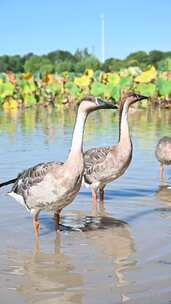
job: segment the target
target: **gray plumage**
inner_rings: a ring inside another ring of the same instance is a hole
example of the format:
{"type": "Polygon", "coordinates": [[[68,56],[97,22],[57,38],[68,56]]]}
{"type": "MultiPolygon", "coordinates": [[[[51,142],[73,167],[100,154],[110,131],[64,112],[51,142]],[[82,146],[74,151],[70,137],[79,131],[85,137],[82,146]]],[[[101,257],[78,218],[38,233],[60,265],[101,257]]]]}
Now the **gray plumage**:
{"type": "Polygon", "coordinates": [[[78,110],[72,141],[70,152],[68,158],[64,163],[52,162],[42,163],[28,169],[19,174],[17,178],[0,184],[0,187],[14,182],[10,195],[21,203],[28,210],[30,210],[33,215],[33,223],[36,240],[38,237],[38,231],[39,227],[38,218],[39,212],[44,209],[45,210],[54,212],[58,228],[59,225],[60,211],[66,206],[73,201],[80,189],[84,167],[83,154],[83,135],[86,121],[88,114],[99,109],[117,108],[112,103],[106,102],[99,98],[96,98],[92,96],[87,96],[80,104],[78,110]]]}
{"type": "Polygon", "coordinates": [[[161,138],[157,144],[156,146],[155,153],[156,157],[160,163],[160,176],[161,180],[163,179],[164,167],[164,165],[171,165],[171,137],[164,136],[166,137],[161,138]]]}
{"type": "Polygon", "coordinates": [[[162,138],[161,138],[158,143],[156,147],[155,154],[156,156],[159,161],[160,162],[166,165],[170,165],[171,163],[171,138],[166,136],[162,138]]]}
{"type": "Polygon", "coordinates": [[[41,183],[49,173],[51,170],[55,170],[64,164],[61,162],[55,162],[51,161],[53,162],[41,163],[30,168],[25,170],[19,174],[18,175],[14,184],[9,194],[12,192],[19,195],[23,197],[25,205],[28,210],[31,210],[34,206],[34,205],[39,208],[43,208],[43,210],[45,206],[47,210],[47,208],[46,203],[42,196],[42,203],[40,200],[36,205],[36,202],[31,203],[29,199],[29,195],[30,196],[32,191],[32,187],[38,186],[38,183],[41,187],[41,183]]]}
{"type": "Polygon", "coordinates": [[[114,180],[124,174],[130,163],[132,158],[132,143],[130,138],[130,142],[128,146],[122,149],[121,145],[114,145],[110,147],[105,147],[87,150],[84,154],[85,167],[84,172],[84,181],[96,190],[99,189],[103,189],[106,185],[114,180]]]}
{"type": "Polygon", "coordinates": [[[97,201],[97,190],[100,189],[100,200],[103,199],[104,194],[103,190],[106,185],[116,179],[120,176],[124,174],[130,163],[132,158],[132,144],[129,132],[127,117],[129,106],[134,103],[147,97],[132,93],[129,93],[123,97],[120,106],[119,136],[119,140],[118,144],[106,147],[102,147],[90,149],[84,153],[84,184],[90,185],[92,192],[93,202],[96,207],[97,201]]]}

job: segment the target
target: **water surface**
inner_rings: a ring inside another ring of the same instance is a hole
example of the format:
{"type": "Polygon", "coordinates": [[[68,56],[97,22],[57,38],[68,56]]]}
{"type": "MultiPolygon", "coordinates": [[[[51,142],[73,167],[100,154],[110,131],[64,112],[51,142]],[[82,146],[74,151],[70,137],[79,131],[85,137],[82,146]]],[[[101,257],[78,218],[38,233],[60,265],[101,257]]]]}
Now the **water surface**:
{"type": "MultiPolygon", "coordinates": [[[[134,149],[132,162],[126,174],[106,187],[104,209],[99,208],[97,217],[92,213],[91,196],[88,189],[82,188],[75,201],[62,211],[63,228],[60,234],[55,234],[52,214],[40,213],[40,237],[39,248],[34,242],[33,231],[31,217],[16,201],[6,195],[10,187],[2,189],[0,195],[0,212],[1,216],[0,225],[0,302],[18,304],[22,303],[43,304],[63,303],[68,304],[80,304],[156,303],[171,303],[171,189],[159,184],[159,165],[154,155],[155,144],[162,136],[171,134],[171,112],[167,110],[146,110],[129,113],[129,121],[134,149]]],[[[70,147],[75,114],[73,110],[68,111],[47,109],[40,111],[33,111],[0,113],[0,179],[4,180],[14,177],[22,170],[43,161],[58,160],[63,162],[66,158],[70,147]]],[[[90,115],[87,122],[84,140],[84,150],[91,147],[109,145],[117,141],[118,135],[118,115],[111,111],[101,111],[90,115]]],[[[170,176],[171,170],[167,167],[165,173],[166,184],[171,184],[170,176]]]]}

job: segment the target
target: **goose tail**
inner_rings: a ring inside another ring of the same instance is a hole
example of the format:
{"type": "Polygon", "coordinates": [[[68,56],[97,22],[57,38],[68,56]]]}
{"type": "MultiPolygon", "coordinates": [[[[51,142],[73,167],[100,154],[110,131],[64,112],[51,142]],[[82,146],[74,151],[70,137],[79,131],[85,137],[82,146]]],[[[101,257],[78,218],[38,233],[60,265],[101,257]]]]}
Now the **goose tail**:
{"type": "Polygon", "coordinates": [[[12,184],[16,182],[17,178],[13,179],[12,179],[2,183],[0,183],[0,188],[6,186],[10,184],[12,184]]]}

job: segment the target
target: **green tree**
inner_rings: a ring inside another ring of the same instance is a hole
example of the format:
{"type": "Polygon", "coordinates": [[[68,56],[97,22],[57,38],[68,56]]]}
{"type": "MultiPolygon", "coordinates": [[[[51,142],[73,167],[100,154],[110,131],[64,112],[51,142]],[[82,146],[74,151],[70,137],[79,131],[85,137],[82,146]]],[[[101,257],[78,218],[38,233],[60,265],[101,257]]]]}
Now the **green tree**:
{"type": "Polygon", "coordinates": [[[82,49],[84,50],[77,49],[74,55],[76,61],[79,62],[77,61],[82,61],[84,59],[88,57],[89,57],[93,56],[89,53],[87,48],[82,49]]]}
{"type": "Polygon", "coordinates": [[[64,62],[62,61],[74,62],[75,60],[74,56],[70,53],[71,52],[60,50],[56,50],[58,51],[55,51],[48,53],[47,57],[54,65],[57,62],[64,62]]]}
{"type": "Polygon", "coordinates": [[[31,56],[28,60],[27,59],[24,65],[24,69],[26,72],[30,72],[34,74],[34,73],[39,72],[44,74],[45,73],[49,73],[53,72],[53,66],[48,58],[44,56],[40,56],[34,55],[35,56],[31,56]]]}
{"type": "Polygon", "coordinates": [[[162,51],[157,50],[153,50],[149,52],[148,56],[148,60],[149,64],[151,64],[157,66],[157,62],[158,62],[162,60],[164,56],[162,51]]]}
{"type": "Polygon", "coordinates": [[[21,58],[19,55],[13,55],[15,56],[10,56],[8,61],[9,69],[13,71],[14,73],[23,72],[24,70],[24,69],[21,58]]]}
{"type": "Polygon", "coordinates": [[[139,51],[132,53],[128,56],[127,55],[126,60],[129,64],[129,61],[131,64],[131,61],[134,61],[141,64],[142,63],[147,63],[148,61],[148,54],[144,51],[139,51]]]}
{"type": "Polygon", "coordinates": [[[157,68],[161,71],[171,71],[171,57],[169,58],[167,58],[162,60],[157,63],[157,68]]]}
{"type": "Polygon", "coordinates": [[[102,66],[102,70],[106,72],[108,72],[119,71],[120,69],[125,67],[125,62],[122,60],[117,59],[113,58],[109,58],[108,60],[107,58],[102,66]]]}
{"type": "Polygon", "coordinates": [[[0,59],[0,70],[1,74],[2,72],[6,72],[6,70],[9,70],[9,56],[5,55],[3,56],[1,56],[0,59]]]}
{"type": "Polygon", "coordinates": [[[75,72],[81,72],[81,73],[85,71],[85,69],[91,69],[95,71],[100,69],[101,67],[100,61],[95,57],[93,56],[88,56],[84,58],[83,58],[74,65],[74,68],[75,72]]]}
{"type": "Polygon", "coordinates": [[[63,60],[65,61],[56,61],[54,65],[54,71],[60,74],[61,73],[65,72],[66,71],[70,72],[74,71],[74,67],[73,63],[67,60],[63,60]]]}

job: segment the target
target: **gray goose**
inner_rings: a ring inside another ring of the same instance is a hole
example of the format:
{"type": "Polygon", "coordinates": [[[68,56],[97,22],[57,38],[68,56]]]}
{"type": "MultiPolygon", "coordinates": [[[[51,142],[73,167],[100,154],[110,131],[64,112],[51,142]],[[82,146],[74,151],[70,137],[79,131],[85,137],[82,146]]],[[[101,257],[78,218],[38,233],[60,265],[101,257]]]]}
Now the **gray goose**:
{"type": "Polygon", "coordinates": [[[87,150],[84,154],[84,166],[85,166],[83,178],[83,185],[88,186],[91,188],[94,211],[97,207],[97,192],[99,189],[100,195],[100,201],[103,205],[104,201],[104,189],[106,185],[119,177],[124,174],[129,165],[131,161],[132,155],[132,148],[133,150],[131,139],[129,132],[128,119],[128,111],[130,106],[136,102],[148,97],[133,93],[128,93],[123,95],[123,97],[120,103],[120,108],[119,131],[119,139],[118,143],[111,146],[105,147],[94,148],[87,150]]]}
{"type": "Polygon", "coordinates": [[[14,184],[11,190],[8,194],[22,204],[29,211],[30,211],[33,217],[33,223],[35,238],[37,241],[39,234],[39,224],[38,217],[41,210],[53,211],[57,229],[59,229],[60,213],[62,209],[73,201],[81,186],[83,172],[84,168],[83,151],[83,137],[85,124],[88,114],[99,109],[103,109],[116,108],[116,106],[109,102],[103,101],[102,99],[91,96],[88,96],[81,102],[79,106],[75,124],[70,152],[67,160],[63,163],[58,163],[54,161],[39,164],[24,171],[17,176],[17,178],[11,180],[0,184],[0,187],[13,183],[14,184]]]}
{"type": "Polygon", "coordinates": [[[164,136],[166,137],[161,138],[157,144],[156,146],[155,153],[156,157],[160,163],[160,180],[163,181],[164,175],[164,165],[171,165],[171,137],[170,137],[164,136]]]}

